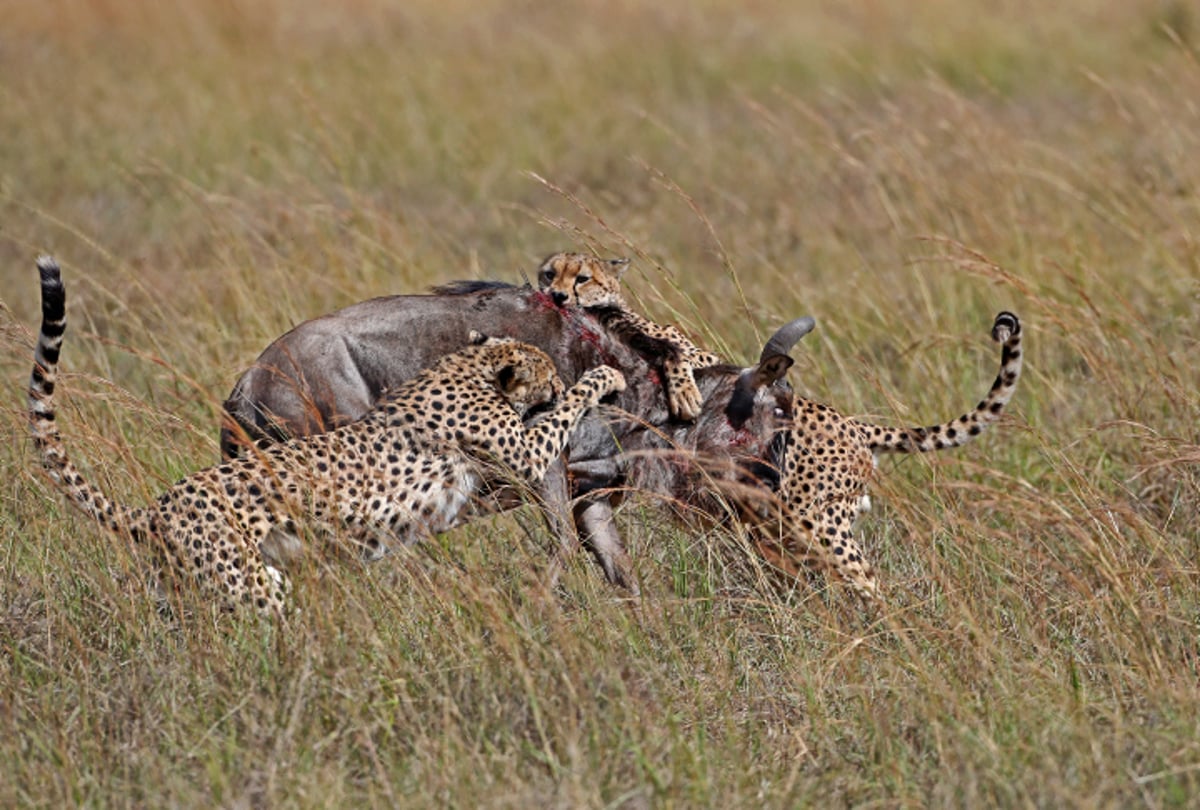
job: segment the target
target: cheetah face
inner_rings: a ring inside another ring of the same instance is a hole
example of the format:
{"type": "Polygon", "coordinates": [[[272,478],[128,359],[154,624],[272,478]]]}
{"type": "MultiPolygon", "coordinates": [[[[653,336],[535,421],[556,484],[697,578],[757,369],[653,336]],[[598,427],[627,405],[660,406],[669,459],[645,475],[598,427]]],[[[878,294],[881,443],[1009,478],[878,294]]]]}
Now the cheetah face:
{"type": "Polygon", "coordinates": [[[523,418],[531,411],[556,402],[564,392],[564,386],[551,359],[541,350],[508,337],[492,337],[471,329],[469,336],[469,345],[481,348],[482,353],[488,357],[488,363],[495,371],[495,384],[511,407],[523,418]]]}
{"type": "Polygon", "coordinates": [[[543,261],[538,270],[538,288],[548,292],[557,306],[573,305],[583,307],[618,306],[622,304],[620,289],[620,279],[630,262],[626,258],[600,259],[585,254],[564,252],[554,254],[543,261]]]}
{"type": "Polygon", "coordinates": [[[526,346],[525,351],[512,353],[501,366],[497,374],[497,385],[506,401],[523,417],[531,411],[555,402],[564,394],[564,386],[550,357],[539,351],[529,351],[530,347],[526,346]]]}

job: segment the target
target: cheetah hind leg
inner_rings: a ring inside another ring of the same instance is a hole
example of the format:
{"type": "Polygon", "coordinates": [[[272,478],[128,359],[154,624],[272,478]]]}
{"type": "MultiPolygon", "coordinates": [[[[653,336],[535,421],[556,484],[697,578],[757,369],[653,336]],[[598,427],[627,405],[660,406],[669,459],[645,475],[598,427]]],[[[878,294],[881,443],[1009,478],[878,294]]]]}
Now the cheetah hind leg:
{"type": "Polygon", "coordinates": [[[348,544],[362,562],[369,563],[377,562],[392,553],[394,544],[404,544],[413,542],[384,529],[364,525],[353,524],[342,527],[340,533],[333,527],[326,527],[335,533],[335,542],[338,537],[343,541],[338,546],[348,544]]]}
{"type": "Polygon", "coordinates": [[[814,505],[803,515],[794,515],[790,517],[791,530],[785,528],[783,544],[773,540],[760,540],[757,544],[760,552],[772,565],[791,577],[800,577],[804,569],[825,570],[835,578],[844,582],[866,601],[874,603],[882,602],[883,598],[872,566],[863,554],[854,534],[855,519],[863,509],[863,499],[860,495],[829,499],[814,505]],[[810,541],[802,547],[798,545],[805,536],[810,541]]]}
{"type": "Polygon", "coordinates": [[[836,577],[847,583],[860,597],[870,602],[878,602],[883,600],[872,565],[864,556],[860,545],[854,534],[857,516],[870,507],[869,497],[861,496],[847,496],[832,499],[822,506],[816,534],[828,559],[828,565],[836,577]]]}

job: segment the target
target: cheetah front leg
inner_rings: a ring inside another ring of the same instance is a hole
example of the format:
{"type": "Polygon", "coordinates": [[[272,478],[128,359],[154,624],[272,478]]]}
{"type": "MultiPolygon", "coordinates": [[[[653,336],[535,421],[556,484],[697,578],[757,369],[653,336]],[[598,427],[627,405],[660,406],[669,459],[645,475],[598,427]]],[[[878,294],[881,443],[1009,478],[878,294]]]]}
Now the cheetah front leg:
{"type": "Polygon", "coordinates": [[[489,449],[522,480],[535,486],[541,483],[549,467],[563,452],[581,417],[607,395],[625,390],[625,380],[621,372],[608,366],[601,366],[589,370],[570,388],[557,405],[532,427],[522,428],[518,441],[489,449]]]}
{"type": "Polygon", "coordinates": [[[665,375],[669,409],[673,416],[681,420],[692,421],[699,416],[703,403],[703,399],[695,379],[695,369],[709,367],[721,363],[720,358],[695,346],[674,327],[666,326],[667,334],[671,336],[680,349],[679,356],[663,358],[663,370],[665,375]]]}
{"type": "Polygon", "coordinates": [[[693,421],[699,416],[703,402],[702,396],[694,377],[693,366],[681,359],[664,359],[663,368],[670,412],[675,418],[686,421],[693,421]]]}

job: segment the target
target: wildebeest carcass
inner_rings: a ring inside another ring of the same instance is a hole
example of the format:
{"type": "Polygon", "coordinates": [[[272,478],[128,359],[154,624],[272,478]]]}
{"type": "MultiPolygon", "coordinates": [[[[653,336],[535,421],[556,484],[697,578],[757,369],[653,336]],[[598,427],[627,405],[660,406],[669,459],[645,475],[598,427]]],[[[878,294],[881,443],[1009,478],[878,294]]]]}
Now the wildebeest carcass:
{"type": "MultiPolygon", "coordinates": [[[[573,522],[613,583],[637,590],[611,516],[615,496],[628,486],[660,495],[680,509],[721,521],[733,513],[746,518],[763,514],[776,486],[781,431],[790,425],[794,396],[784,377],[792,362],[787,352],[814,326],[811,318],[801,318],[780,328],[765,344],[757,363],[748,367],[725,365],[697,370],[696,377],[705,403],[694,423],[671,419],[662,385],[653,365],[608,329],[602,316],[556,306],[548,295],[527,288],[493,282],[462,282],[439,288],[434,294],[375,298],[298,325],[269,346],[239,379],[225,405],[227,416],[220,435],[223,455],[234,455],[245,440],[323,431],[364,414],[382,393],[461,345],[470,329],[532,343],[550,354],[568,386],[589,368],[605,363],[623,371],[628,385],[610,408],[593,411],[572,436],[566,468],[547,475],[542,495],[552,525],[561,536],[570,530],[557,518],[571,497],[573,522]]],[[[787,546],[808,547],[808,538],[795,538],[787,546]]]]}

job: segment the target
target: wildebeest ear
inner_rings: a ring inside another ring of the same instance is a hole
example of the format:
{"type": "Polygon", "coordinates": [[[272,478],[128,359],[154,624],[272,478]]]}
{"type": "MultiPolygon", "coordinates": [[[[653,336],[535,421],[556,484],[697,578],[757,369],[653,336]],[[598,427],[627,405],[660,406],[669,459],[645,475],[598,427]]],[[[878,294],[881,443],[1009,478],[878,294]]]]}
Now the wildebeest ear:
{"type": "Polygon", "coordinates": [[[763,358],[760,362],[752,371],[752,384],[755,389],[771,384],[783,378],[795,361],[789,356],[778,354],[763,358]]]}
{"type": "Polygon", "coordinates": [[[738,379],[725,410],[727,419],[734,428],[740,428],[753,414],[757,392],[767,386],[771,385],[783,377],[794,362],[791,358],[785,355],[773,355],[764,359],[756,366],[743,372],[738,379]]]}
{"type": "Polygon", "coordinates": [[[471,330],[469,333],[469,345],[482,345],[488,340],[488,336],[476,330],[471,330]]]}

